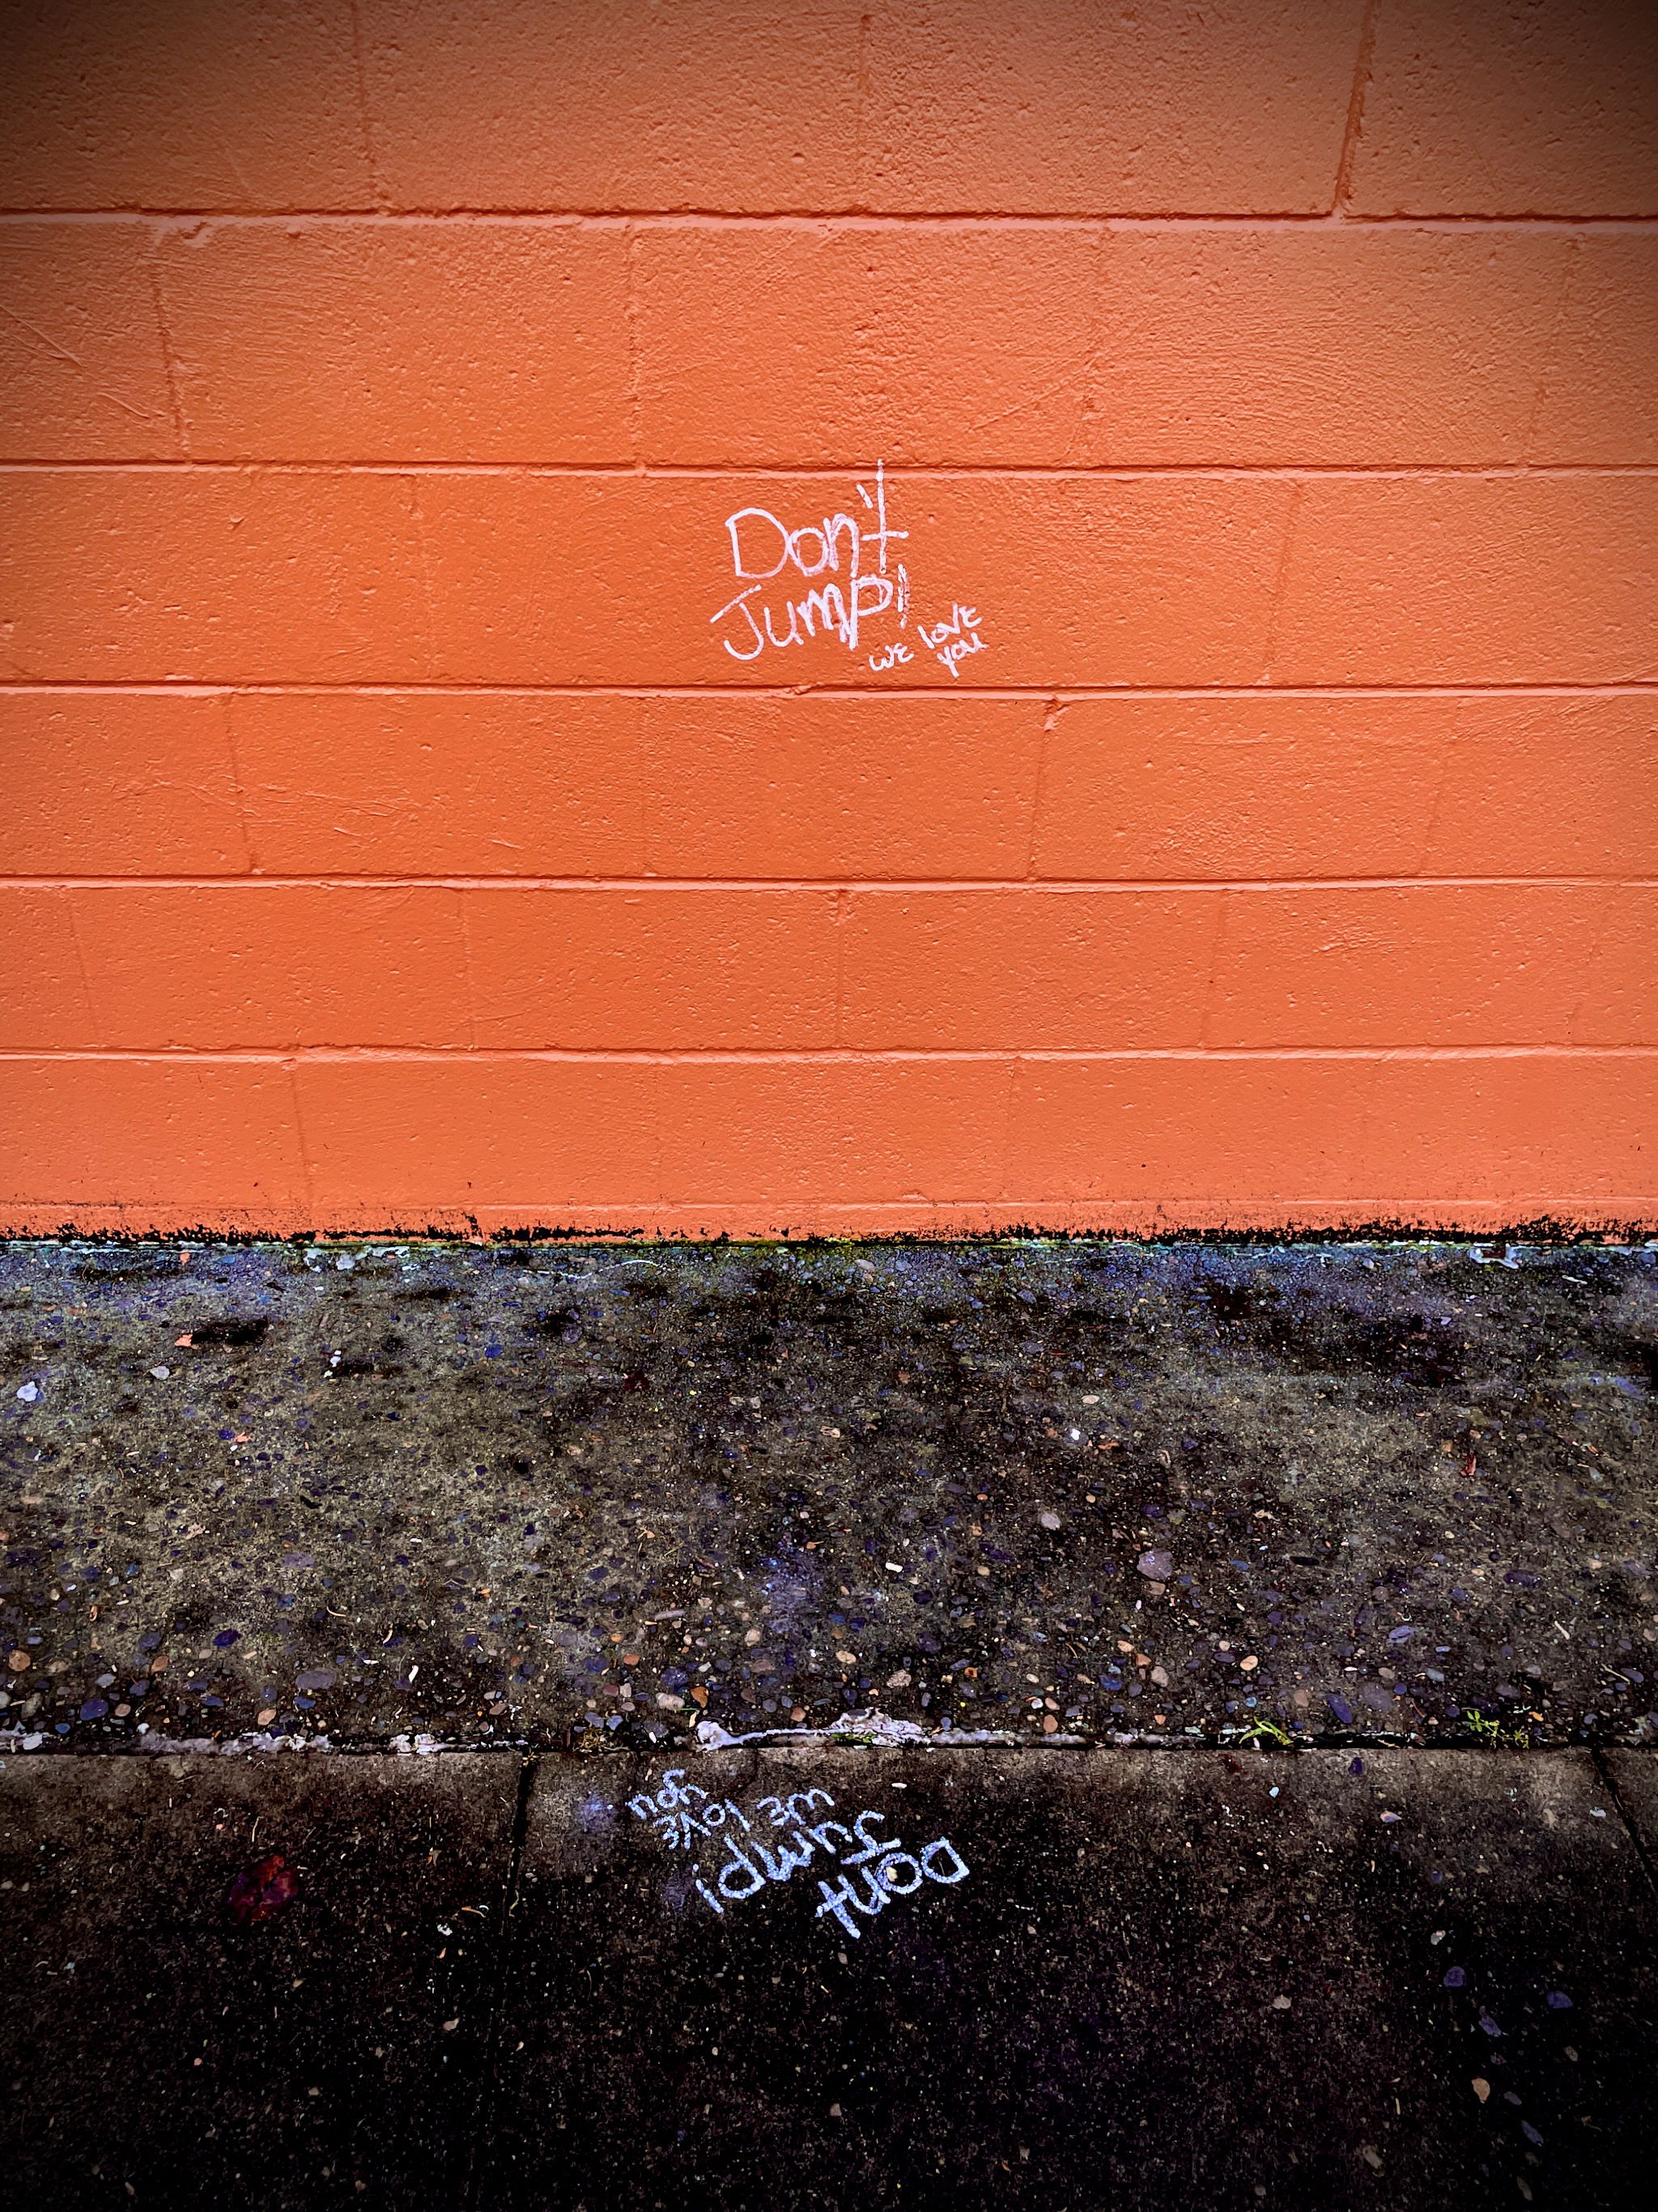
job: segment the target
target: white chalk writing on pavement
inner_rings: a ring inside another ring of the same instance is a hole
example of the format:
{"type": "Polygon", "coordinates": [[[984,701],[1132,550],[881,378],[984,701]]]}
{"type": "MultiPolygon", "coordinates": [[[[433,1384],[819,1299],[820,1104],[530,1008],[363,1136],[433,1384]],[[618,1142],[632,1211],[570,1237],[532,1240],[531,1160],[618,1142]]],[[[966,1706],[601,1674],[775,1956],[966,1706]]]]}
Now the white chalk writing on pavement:
{"type": "MultiPolygon", "coordinates": [[[[734,579],[744,586],[708,617],[722,649],[733,659],[747,663],[823,635],[855,656],[867,653],[867,666],[875,674],[914,664],[916,654],[902,635],[910,629],[911,591],[908,566],[890,555],[889,546],[910,536],[889,522],[884,463],[878,463],[874,487],[856,483],[865,517],[841,511],[792,528],[770,509],[753,505],[735,510],[725,521],[734,579]],[[870,635],[872,623],[900,634],[878,640],[870,635]],[[807,586],[797,598],[797,577],[807,586]]],[[[913,634],[955,678],[962,659],[985,649],[977,609],[953,601],[948,616],[929,623],[916,618],[913,634]]]]}
{"type": "Polygon", "coordinates": [[[716,1799],[697,1784],[686,1783],[683,1768],[665,1771],[655,1794],[641,1792],[628,1801],[630,1812],[651,1826],[669,1850],[710,1851],[707,1868],[699,1857],[693,1868],[694,1886],[717,1916],[821,1860],[837,1880],[819,1879],[818,1920],[830,1915],[853,1940],[861,1936],[857,1918],[875,1917],[895,1899],[914,1895],[926,1881],[953,1887],[971,1871],[949,1838],[942,1836],[911,1852],[899,1837],[872,1832],[890,1821],[886,1813],[865,1807],[847,1823],[816,1816],[833,1811],[835,1800],[821,1788],[759,1799],[751,1818],[731,1798],[716,1799]]]}

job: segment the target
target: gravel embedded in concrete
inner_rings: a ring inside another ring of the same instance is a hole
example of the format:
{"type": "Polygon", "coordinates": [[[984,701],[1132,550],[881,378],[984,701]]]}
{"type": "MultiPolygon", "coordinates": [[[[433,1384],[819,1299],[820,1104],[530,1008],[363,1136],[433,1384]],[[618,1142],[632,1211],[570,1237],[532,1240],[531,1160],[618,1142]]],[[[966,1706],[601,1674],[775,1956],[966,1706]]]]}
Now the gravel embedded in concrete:
{"type": "Polygon", "coordinates": [[[1310,1738],[1643,1742],[1656,1733],[1658,1252],[1651,1248],[1027,1243],[909,1249],[13,1244],[2,1258],[5,1741],[16,1747],[151,1745],[257,1737],[374,1745],[426,1733],[452,1743],[653,1743],[709,1723],[735,1736],[875,1711],[934,1734],[1207,1740],[1250,1729],[1310,1738]]]}

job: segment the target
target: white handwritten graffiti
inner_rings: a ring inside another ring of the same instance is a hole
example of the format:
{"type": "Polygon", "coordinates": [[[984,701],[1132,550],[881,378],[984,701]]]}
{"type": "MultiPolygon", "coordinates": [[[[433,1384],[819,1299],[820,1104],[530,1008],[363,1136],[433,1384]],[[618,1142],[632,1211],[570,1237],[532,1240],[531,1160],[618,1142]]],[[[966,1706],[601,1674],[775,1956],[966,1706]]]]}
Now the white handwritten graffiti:
{"type": "MultiPolygon", "coordinates": [[[[725,653],[745,663],[823,635],[857,655],[869,641],[869,624],[889,615],[901,634],[910,623],[910,582],[905,563],[890,560],[889,546],[910,534],[889,524],[884,462],[878,464],[874,491],[860,482],[855,487],[865,511],[865,520],[842,510],[792,529],[768,507],[742,507],[725,520],[734,577],[744,587],[708,617],[725,653]],[[796,576],[810,583],[802,595],[792,598],[796,576]]],[[[961,659],[984,648],[976,610],[953,604],[949,618],[929,628],[917,620],[916,634],[954,678],[961,659]]],[[[868,656],[868,666],[876,674],[913,663],[915,655],[900,636],[887,640],[868,656]]]]}
{"type": "Polygon", "coordinates": [[[874,1808],[859,1812],[849,1827],[837,1820],[813,1820],[818,1810],[834,1810],[834,1800],[823,1789],[759,1799],[754,1812],[768,1821],[772,1833],[767,1837],[731,1798],[715,1799],[676,1769],[666,1771],[654,1796],[641,1792],[629,1801],[630,1812],[651,1825],[669,1850],[694,1850],[700,1841],[724,1843],[726,1858],[706,1872],[700,1860],[692,1867],[695,1887],[716,1915],[763,1892],[768,1883],[786,1883],[821,1855],[839,1877],[835,1882],[820,1878],[817,1920],[831,1915],[853,1940],[861,1936],[856,1917],[873,1917],[895,1898],[912,1896],[927,1881],[953,1887],[970,1869],[946,1836],[910,1852],[899,1837],[871,1832],[890,1817],[874,1808]]]}
{"type": "Polygon", "coordinates": [[[978,611],[955,604],[949,618],[936,624],[931,631],[918,621],[917,629],[923,641],[954,677],[959,674],[958,661],[972,653],[984,649],[982,639],[977,635],[978,611]]]}
{"type": "MultiPolygon", "coordinates": [[[[867,1823],[885,1820],[885,1814],[866,1810],[854,1819],[852,1830],[863,1850],[841,1857],[842,1867],[861,1869],[866,1892],[862,1897],[845,1873],[836,1886],[820,1879],[821,1899],[816,1917],[832,1913],[847,1934],[855,1939],[861,1935],[853,1914],[873,1917],[892,1898],[912,1895],[926,1880],[951,1887],[966,1877],[969,1869],[948,1838],[940,1837],[913,1855],[903,1850],[901,1838],[872,1838],[867,1832],[867,1823]]],[[[853,1839],[838,1823],[828,1822],[811,1832],[819,1842],[832,1827],[848,1843],[853,1839]]]]}

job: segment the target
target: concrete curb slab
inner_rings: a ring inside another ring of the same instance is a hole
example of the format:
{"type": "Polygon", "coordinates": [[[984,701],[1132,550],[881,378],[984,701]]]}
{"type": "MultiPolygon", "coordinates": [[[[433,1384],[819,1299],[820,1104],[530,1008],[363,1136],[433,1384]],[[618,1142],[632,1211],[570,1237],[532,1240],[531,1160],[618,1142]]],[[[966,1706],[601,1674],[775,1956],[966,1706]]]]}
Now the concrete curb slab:
{"type": "Polygon", "coordinates": [[[1655,2117],[1647,2057],[1658,2006],[1658,1900],[1629,1833],[1589,1757],[1322,1752],[1289,1759],[1204,1753],[840,1751],[800,1747],[719,1753],[684,1768],[659,1759],[544,1764],[530,1807],[484,2202],[491,2212],[697,2203],[738,2209],[999,2203],[1042,2209],[1542,2203],[1627,2207],[1655,2117]]]}
{"type": "Polygon", "coordinates": [[[387,1747],[399,1739],[544,1748],[677,1741],[705,1723],[739,1740],[873,1711],[930,1736],[1514,1741],[1640,1744],[1658,1733],[1657,1249],[1482,1245],[1152,1247],[1078,1242],[907,1249],[14,1246],[0,1256],[0,1741],[21,1750],[231,1741],[387,1747]]]}
{"type": "Polygon", "coordinates": [[[443,1759],[64,1759],[0,1765],[0,1895],[5,1922],[3,2196],[15,2212],[132,2206],[165,2212],[222,2212],[222,2207],[396,2207],[463,2202],[477,2137],[518,1792],[517,1762],[474,1755],[443,1759]]]}
{"type": "Polygon", "coordinates": [[[1623,1808],[1654,1802],[1653,1754],[1394,1751],[960,1750],[791,1744],[654,1757],[22,1759],[0,1768],[7,2203],[27,2212],[112,2205],[424,2208],[612,2212],[691,2202],[747,2212],[869,2205],[1187,2209],[1570,2205],[1619,2212],[1640,2198],[1655,2118],[1650,2054],[1658,2020],[1658,1891],[1623,1808]]]}

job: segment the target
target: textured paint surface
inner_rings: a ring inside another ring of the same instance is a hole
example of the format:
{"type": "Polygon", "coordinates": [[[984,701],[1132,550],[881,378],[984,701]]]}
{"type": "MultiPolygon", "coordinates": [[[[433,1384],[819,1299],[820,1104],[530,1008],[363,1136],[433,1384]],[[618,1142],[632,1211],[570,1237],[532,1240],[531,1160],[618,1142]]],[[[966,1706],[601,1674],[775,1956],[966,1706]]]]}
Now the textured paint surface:
{"type": "Polygon", "coordinates": [[[70,0],[16,13],[17,118],[0,154],[0,869],[3,1224],[14,1228],[847,1232],[1658,1221],[1651,1134],[1658,1095],[1658,71],[1646,12],[1617,0],[1168,0],[1133,11],[1068,0],[581,0],[568,8],[430,0],[70,0]],[[829,582],[868,617],[858,647],[832,631],[829,582]]]}

